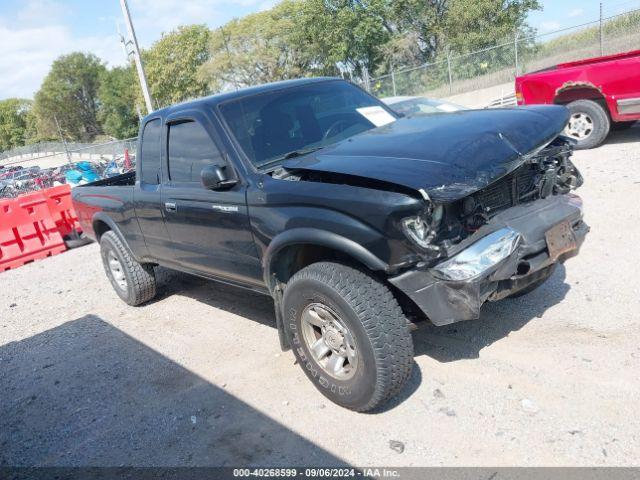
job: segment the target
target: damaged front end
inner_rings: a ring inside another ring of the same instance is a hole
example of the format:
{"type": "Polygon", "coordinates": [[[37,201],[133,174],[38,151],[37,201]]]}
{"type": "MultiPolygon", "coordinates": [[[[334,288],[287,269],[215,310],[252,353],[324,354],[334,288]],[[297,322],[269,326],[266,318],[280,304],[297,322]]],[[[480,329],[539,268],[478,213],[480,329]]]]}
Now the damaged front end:
{"type": "MultiPolygon", "coordinates": [[[[431,239],[430,248],[424,250],[423,261],[414,268],[390,279],[390,282],[410,297],[435,325],[442,325],[479,318],[481,306],[487,301],[495,301],[515,294],[548,278],[557,264],[577,254],[589,229],[583,220],[582,199],[568,192],[582,185],[582,177],[570,160],[572,149],[568,141],[560,137],[550,144],[528,155],[523,163],[511,172],[485,188],[447,206],[444,220],[434,224],[430,215],[424,217],[424,237],[431,239]]],[[[441,207],[430,205],[427,211],[434,211],[441,207]]],[[[407,236],[415,242],[415,234],[407,232],[407,236]]]]}

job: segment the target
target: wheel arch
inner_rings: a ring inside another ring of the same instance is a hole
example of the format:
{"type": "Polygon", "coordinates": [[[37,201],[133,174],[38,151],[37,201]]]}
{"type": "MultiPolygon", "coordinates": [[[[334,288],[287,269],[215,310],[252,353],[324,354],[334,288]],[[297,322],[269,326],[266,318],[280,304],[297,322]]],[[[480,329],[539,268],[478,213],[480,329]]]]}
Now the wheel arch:
{"type": "Polygon", "coordinates": [[[111,224],[106,220],[102,218],[98,217],[93,219],[92,224],[93,231],[97,242],[99,242],[103,234],[111,230],[115,230],[111,224]]]}
{"type": "Polygon", "coordinates": [[[97,243],[99,244],[102,236],[109,231],[113,231],[119,238],[123,245],[131,256],[137,261],[140,259],[134,254],[124,236],[118,227],[115,221],[102,212],[98,212],[92,219],[92,226],[97,243]]]}
{"type": "Polygon", "coordinates": [[[590,82],[567,82],[557,89],[553,101],[554,104],[565,105],[578,100],[590,100],[600,104],[609,113],[609,109],[606,97],[600,89],[590,82]]]}
{"type": "Polygon", "coordinates": [[[359,243],[337,234],[323,230],[311,228],[298,228],[286,231],[274,238],[268,247],[263,258],[264,280],[269,290],[273,293],[279,283],[284,283],[299,270],[312,263],[324,260],[343,260],[360,265],[371,271],[385,271],[389,268],[387,264],[359,243]]]}

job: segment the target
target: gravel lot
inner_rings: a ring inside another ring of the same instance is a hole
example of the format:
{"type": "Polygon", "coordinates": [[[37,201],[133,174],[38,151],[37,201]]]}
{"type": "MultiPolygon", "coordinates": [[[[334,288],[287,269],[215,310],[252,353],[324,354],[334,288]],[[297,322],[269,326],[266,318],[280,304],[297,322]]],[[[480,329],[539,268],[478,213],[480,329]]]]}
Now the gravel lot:
{"type": "Polygon", "coordinates": [[[544,287],[525,297],[486,306],[481,320],[442,328],[426,326],[414,332],[416,355],[413,377],[401,396],[378,415],[356,414],[329,403],[309,383],[289,352],[280,353],[270,298],[162,270],[161,296],[150,305],[135,309],[120,302],[105,278],[96,245],[91,245],[0,275],[0,465],[327,465],[384,466],[639,465],[640,453],[640,282],[640,208],[640,127],[615,134],[606,146],[574,156],[587,181],[581,190],[592,231],[580,255],[559,269],[544,287]]]}

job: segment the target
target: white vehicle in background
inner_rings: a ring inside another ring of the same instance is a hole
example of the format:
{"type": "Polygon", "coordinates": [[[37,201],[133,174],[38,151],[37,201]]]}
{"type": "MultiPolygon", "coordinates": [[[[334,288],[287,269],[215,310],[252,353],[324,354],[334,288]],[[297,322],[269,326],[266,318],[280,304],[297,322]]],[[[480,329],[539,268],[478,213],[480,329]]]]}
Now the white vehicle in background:
{"type": "Polygon", "coordinates": [[[393,96],[380,99],[393,110],[400,115],[405,116],[417,114],[448,113],[465,110],[469,108],[442,100],[416,96],[393,96]]]}

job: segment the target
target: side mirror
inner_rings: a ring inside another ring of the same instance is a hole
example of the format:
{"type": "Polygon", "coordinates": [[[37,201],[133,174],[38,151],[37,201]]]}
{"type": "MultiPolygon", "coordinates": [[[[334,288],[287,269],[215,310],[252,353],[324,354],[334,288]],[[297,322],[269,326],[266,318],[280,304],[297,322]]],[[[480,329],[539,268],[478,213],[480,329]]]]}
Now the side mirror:
{"type": "Polygon", "coordinates": [[[237,180],[229,178],[226,171],[228,167],[222,167],[212,164],[204,167],[201,171],[201,182],[204,188],[212,190],[223,190],[231,187],[237,183],[237,180]]]}

